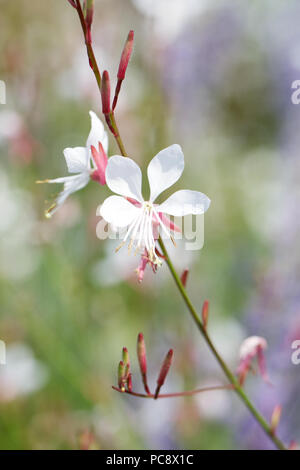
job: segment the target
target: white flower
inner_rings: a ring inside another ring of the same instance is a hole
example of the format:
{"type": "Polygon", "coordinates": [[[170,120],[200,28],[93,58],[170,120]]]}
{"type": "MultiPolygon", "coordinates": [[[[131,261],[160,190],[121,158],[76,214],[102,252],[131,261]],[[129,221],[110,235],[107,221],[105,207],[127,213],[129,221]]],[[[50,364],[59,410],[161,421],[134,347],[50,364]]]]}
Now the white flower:
{"type": "Polygon", "coordinates": [[[176,144],[161,151],[153,158],[148,167],[147,172],[150,189],[150,198],[146,202],[141,194],[142,176],[140,168],[133,160],[119,156],[114,156],[109,159],[106,171],[106,182],[109,188],[120,196],[111,196],[106,199],[100,209],[101,216],[109,223],[119,228],[128,227],[126,234],[121,245],[122,246],[129,240],[129,249],[135,244],[137,250],[147,250],[149,258],[154,264],[161,264],[155,252],[155,237],[153,231],[153,225],[159,225],[166,236],[172,239],[170,232],[160,216],[161,213],[176,216],[184,216],[188,214],[202,214],[207,210],[210,204],[209,198],[202,193],[196,191],[182,190],[176,192],[161,204],[153,204],[157,197],[165,190],[174,184],[180,177],[184,168],[184,156],[180,146],[176,144]],[[135,200],[134,204],[128,200],[135,200]]]}
{"type": "Polygon", "coordinates": [[[70,194],[75,192],[81,189],[87,185],[91,178],[96,180],[102,184],[105,184],[105,178],[104,176],[107,163],[108,137],[100,120],[94,112],[90,111],[91,123],[91,129],[85,147],[67,148],[63,151],[69,173],[75,173],[74,175],[41,181],[37,183],[64,183],[64,189],[59,194],[55,202],[45,213],[46,217],[50,217],[64,202],[70,194]]]}
{"type": "Polygon", "coordinates": [[[243,341],[240,347],[239,356],[241,360],[243,360],[250,356],[253,357],[257,354],[257,349],[260,348],[264,351],[267,347],[267,342],[264,337],[254,336],[250,336],[243,341]]]}
{"type": "Polygon", "coordinates": [[[266,368],[264,353],[268,346],[266,339],[262,337],[256,336],[252,336],[245,339],[240,347],[239,356],[240,359],[239,364],[237,371],[240,385],[243,384],[250,370],[253,370],[252,362],[256,356],[257,359],[258,367],[259,372],[263,378],[267,383],[270,383],[269,380],[266,368]]]}

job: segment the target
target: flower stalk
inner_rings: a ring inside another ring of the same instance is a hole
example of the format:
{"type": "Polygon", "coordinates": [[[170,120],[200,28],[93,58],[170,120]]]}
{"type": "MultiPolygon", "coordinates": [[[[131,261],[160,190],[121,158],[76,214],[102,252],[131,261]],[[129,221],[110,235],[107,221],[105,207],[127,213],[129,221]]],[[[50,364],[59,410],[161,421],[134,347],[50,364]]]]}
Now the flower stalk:
{"type": "Polygon", "coordinates": [[[157,397],[156,394],[146,394],[134,392],[131,390],[123,390],[117,387],[113,386],[112,385],[112,389],[116,391],[121,393],[125,393],[136,397],[145,398],[155,399],[166,398],[170,398],[187,397],[195,395],[201,393],[222,390],[233,390],[235,386],[229,385],[219,385],[217,386],[205,387],[189,391],[171,393],[167,394],[159,394],[157,397]]]}
{"type": "MultiPolygon", "coordinates": [[[[83,33],[89,62],[89,64],[93,72],[96,79],[97,83],[101,96],[102,96],[101,89],[101,82],[102,84],[101,74],[97,63],[92,45],[91,32],[87,33],[88,26],[81,5],[80,0],[72,0],[71,4],[77,11],[83,33]]],[[[116,122],[113,110],[109,112],[109,122],[108,126],[112,133],[116,141],[122,156],[127,156],[124,145],[120,136],[119,130],[116,122]]],[[[108,124],[108,118],[105,116],[107,122],[108,124]]]]}
{"type": "MultiPolygon", "coordinates": [[[[173,394],[161,394],[155,397],[156,394],[151,394],[148,387],[146,379],[145,358],[145,351],[141,338],[138,347],[138,353],[141,359],[140,364],[141,371],[145,381],[144,383],[146,394],[141,394],[133,392],[131,388],[126,390],[123,386],[122,378],[125,371],[121,365],[118,376],[119,387],[113,387],[114,390],[136,396],[146,398],[166,398],[191,395],[205,391],[220,389],[233,389],[245,405],[261,427],[273,442],[276,447],[281,450],[288,450],[282,442],[276,435],[274,431],[274,418],[273,421],[273,428],[269,425],[265,419],[257,410],[248,397],[246,393],[217,350],[207,332],[206,327],[205,318],[201,321],[193,305],[177,272],[174,267],[163,242],[160,237],[159,242],[162,252],[179,292],[185,303],[196,325],[227,378],[230,384],[226,386],[211,387],[192,391],[173,394]]],[[[75,0],[77,9],[83,32],[90,65],[94,73],[100,91],[101,93],[101,76],[94,54],[92,46],[86,39],[86,23],[81,6],[80,0],[75,0]]],[[[112,128],[114,129],[114,136],[118,144],[120,151],[123,156],[127,156],[127,154],[116,123],[113,111],[110,111],[109,115],[112,128]]],[[[69,1],[73,7],[75,4],[73,0],[69,1]]]]}
{"type": "Polygon", "coordinates": [[[239,383],[236,377],[230,370],[221,356],[215,347],[211,339],[203,325],[176,271],[169,256],[165,246],[161,238],[160,237],[159,242],[163,255],[164,255],[171,274],[180,293],[197,327],[204,338],[209,348],[215,357],[221,368],[237,394],[251,413],[258,423],[273,442],[279,450],[287,450],[283,443],[274,433],[271,427],[264,418],[257,410],[248,397],[246,393],[239,383]]]}

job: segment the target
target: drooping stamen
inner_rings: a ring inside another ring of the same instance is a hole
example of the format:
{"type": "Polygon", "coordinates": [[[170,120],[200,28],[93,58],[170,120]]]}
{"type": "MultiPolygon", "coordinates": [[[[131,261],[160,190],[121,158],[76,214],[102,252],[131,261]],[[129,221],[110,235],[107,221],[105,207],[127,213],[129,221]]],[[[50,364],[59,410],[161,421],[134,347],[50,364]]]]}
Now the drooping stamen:
{"type": "MultiPolygon", "coordinates": [[[[132,223],[130,225],[127,231],[123,240],[119,246],[115,249],[115,252],[118,252],[125,244],[129,235],[134,228],[134,227],[138,227],[139,223],[139,219],[142,217],[142,213],[139,213],[134,219],[132,223]]],[[[132,245],[131,241],[130,243],[130,244],[132,245]]],[[[131,240],[132,242],[132,239],[131,240]]],[[[131,246],[130,247],[131,249],[131,246]]]]}

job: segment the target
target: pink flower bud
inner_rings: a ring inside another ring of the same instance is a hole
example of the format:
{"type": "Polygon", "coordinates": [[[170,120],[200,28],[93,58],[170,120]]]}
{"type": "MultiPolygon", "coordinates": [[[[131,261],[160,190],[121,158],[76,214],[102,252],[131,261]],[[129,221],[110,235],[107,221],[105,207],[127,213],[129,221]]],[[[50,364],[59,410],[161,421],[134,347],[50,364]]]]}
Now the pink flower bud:
{"type": "Polygon", "coordinates": [[[85,16],[86,30],[86,44],[90,44],[92,43],[91,32],[91,28],[93,19],[94,9],[94,0],[86,0],[86,12],[85,16]]]}
{"type": "Polygon", "coordinates": [[[126,367],[128,365],[130,368],[130,363],[128,349],[125,347],[123,347],[122,354],[122,359],[126,367]]]}
{"type": "Polygon", "coordinates": [[[271,419],[271,423],[270,425],[272,434],[275,434],[280,421],[281,416],[282,408],[280,405],[276,405],[272,413],[271,419]]]}
{"type": "Polygon", "coordinates": [[[186,286],[187,280],[189,272],[189,269],[187,268],[182,272],[181,277],[181,279],[180,277],[182,283],[185,288],[186,286]]]}
{"type": "Polygon", "coordinates": [[[91,150],[94,161],[97,167],[97,169],[91,174],[91,178],[95,181],[96,181],[102,185],[106,184],[105,172],[108,161],[108,158],[105,152],[101,143],[99,141],[99,150],[97,151],[95,147],[91,145],[91,150]]]}
{"type": "Polygon", "coordinates": [[[132,375],[130,372],[127,379],[127,387],[129,392],[133,391],[132,390],[132,375]]]}
{"type": "Polygon", "coordinates": [[[134,35],[134,31],[131,30],[129,33],[122,52],[120,61],[118,71],[117,77],[118,79],[115,91],[112,108],[114,110],[116,106],[121,87],[123,81],[125,77],[125,75],[127,68],[131,55],[133,47],[134,35]]]}
{"type": "Polygon", "coordinates": [[[110,112],[110,82],[109,73],[105,70],[102,75],[101,89],[102,105],[102,111],[104,115],[108,115],[110,112]]]}
{"type": "Polygon", "coordinates": [[[126,70],[132,53],[134,38],[134,32],[132,29],[129,33],[122,52],[118,71],[117,78],[122,81],[125,77],[126,70]]]}
{"type": "Polygon", "coordinates": [[[209,311],[209,301],[207,300],[205,300],[202,307],[202,321],[204,329],[206,329],[208,321],[209,311]]]}
{"type": "Polygon", "coordinates": [[[147,368],[146,351],[143,333],[139,333],[137,343],[137,354],[143,383],[145,390],[147,394],[151,394],[147,383],[147,368]]]}
{"type": "Polygon", "coordinates": [[[159,392],[165,381],[167,375],[171,366],[173,355],[173,351],[174,350],[170,349],[167,354],[163,362],[157,381],[157,386],[154,397],[156,400],[157,396],[158,398],[159,392]]]}

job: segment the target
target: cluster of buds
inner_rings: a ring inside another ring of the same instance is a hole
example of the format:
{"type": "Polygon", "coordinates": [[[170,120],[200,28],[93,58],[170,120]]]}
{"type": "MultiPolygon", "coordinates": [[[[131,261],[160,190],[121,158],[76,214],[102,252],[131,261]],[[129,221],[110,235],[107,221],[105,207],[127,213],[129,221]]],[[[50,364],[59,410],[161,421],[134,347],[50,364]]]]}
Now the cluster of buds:
{"type": "Polygon", "coordinates": [[[130,393],[132,390],[132,375],[130,371],[130,363],[128,350],[125,346],[122,351],[122,361],[120,361],[118,368],[118,385],[119,389],[123,392],[127,389],[130,393]]]}
{"type": "Polygon", "coordinates": [[[129,33],[122,51],[117,74],[117,80],[112,107],[111,106],[111,90],[109,73],[105,70],[101,75],[94,54],[92,47],[92,37],[91,30],[94,13],[94,0],[84,0],[82,5],[80,0],[68,0],[71,6],[76,9],[79,17],[85,38],[90,66],[94,72],[96,78],[101,92],[102,106],[102,111],[105,117],[105,119],[110,130],[116,139],[119,137],[117,126],[114,117],[114,111],[116,107],[122,83],[125,77],[126,72],[133,49],[134,37],[134,32],[132,29],[129,33]]]}
{"type": "Polygon", "coordinates": [[[268,375],[267,374],[264,353],[267,347],[267,342],[264,337],[252,336],[245,339],[241,345],[239,354],[240,360],[239,365],[237,371],[238,378],[240,385],[243,385],[247,376],[250,371],[255,373],[255,369],[253,366],[253,361],[257,358],[258,369],[259,373],[265,381],[269,383],[268,375]]]}
{"type": "Polygon", "coordinates": [[[142,398],[150,398],[154,399],[163,398],[182,397],[191,396],[199,393],[217,390],[230,390],[234,389],[234,385],[220,385],[196,389],[195,390],[165,394],[161,394],[160,391],[164,384],[172,363],[173,355],[173,349],[170,349],[167,353],[162,363],[158,376],[154,393],[151,393],[147,377],[147,362],[145,341],[142,333],[139,333],[137,340],[137,355],[143,386],[146,393],[137,393],[132,390],[132,377],[131,368],[128,351],[126,347],[123,348],[122,353],[122,359],[118,366],[118,387],[112,386],[113,389],[119,392],[142,398]]]}
{"type": "Polygon", "coordinates": [[[173,353],[172,349],[169,350],[163,362],[158,376],[156,389],[154,394],[151,393],[148,383],[147,376],[147,362],[145,341],[143,333],[139,333],[137,340],[137,355],[142,381],[146,394],[138,394],[132,391],[132,374],[128,350],[125,346],[122,351],[122,359],[118,366],[118,387],[112,387],[116,390],[123,393],[125,392],[137,396],[143,396],[156,399],[159,397],[160,390],[164,383],[172,363],[173,353]]]}
{"type": "Polygon", "coordinates": [[[121,56],[117,76],[117,82],[114,95],[112,107],[111,109],[111,90],[109,73],[105,70],[102,75],[101,89],[102,107],[102,111],[105,117],[108,126],[111,131],[116,138],[117,134],[117,131],[113,121],[113,113],[116,107],[122,83],[125,77],[126,72],[133,48],[134,36],[134,32],[135,31],[131,30],[128,35],[121,56]]]}

